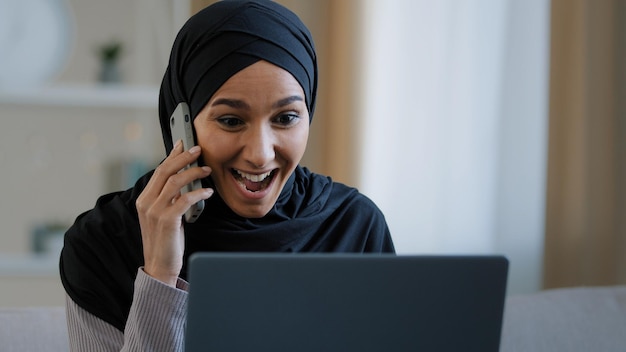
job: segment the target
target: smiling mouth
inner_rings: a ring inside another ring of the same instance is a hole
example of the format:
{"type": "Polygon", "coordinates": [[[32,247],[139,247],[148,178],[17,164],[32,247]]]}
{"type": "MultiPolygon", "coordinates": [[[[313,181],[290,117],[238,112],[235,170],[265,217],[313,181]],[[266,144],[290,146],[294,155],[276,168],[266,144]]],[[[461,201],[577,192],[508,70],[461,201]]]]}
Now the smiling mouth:
{"type": "Polygon", "coordinates": [[[271,171],[263,174],[251,174],[240,171],[241,170],[231,169],[231,172],[238,184],[247,191],[252,192],[257,192],[265,190],[271,183],[276,173],[277,169],[271,171]]]}

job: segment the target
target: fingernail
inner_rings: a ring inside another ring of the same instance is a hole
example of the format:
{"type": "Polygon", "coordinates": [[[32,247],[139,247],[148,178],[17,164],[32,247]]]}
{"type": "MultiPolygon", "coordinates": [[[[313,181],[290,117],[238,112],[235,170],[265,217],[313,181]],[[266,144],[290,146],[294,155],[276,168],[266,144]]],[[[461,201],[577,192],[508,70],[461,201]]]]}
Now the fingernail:
{"type": "Polygon", "coordinates": [[[204,166],[203,165],[202,170],[208,173],[211,172],[211,168],[207,166],[204,166]]]}
{"type": "Polygon", "coordinates": [[[196,145],[196,146],[193,147],[189,149],[189,151],[191,154],[195,154],[200,152],[200,147],[196,145]]]}
{"type": "Polygon", "coordinates": [[[181,147],[182,141],[183,140],[178,139],[180,140],[177,140],[173,147],[172,151],[179,149],[180,145],[181,147]]]}

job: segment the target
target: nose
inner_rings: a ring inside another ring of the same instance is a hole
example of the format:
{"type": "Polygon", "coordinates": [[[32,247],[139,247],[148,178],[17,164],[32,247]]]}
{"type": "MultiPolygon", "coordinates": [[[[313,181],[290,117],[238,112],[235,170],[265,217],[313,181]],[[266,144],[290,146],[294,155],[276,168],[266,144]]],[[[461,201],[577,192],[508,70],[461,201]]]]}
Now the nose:
{"type": "Polygon", "coordinates": [[[275,157],[275,137],[271,127],[265,126],[260,126],[249,129],[245,137],[245,145],[243,151],[243,156],[246,162],[256,169],[262,169],[268,165],[275,157]]]}

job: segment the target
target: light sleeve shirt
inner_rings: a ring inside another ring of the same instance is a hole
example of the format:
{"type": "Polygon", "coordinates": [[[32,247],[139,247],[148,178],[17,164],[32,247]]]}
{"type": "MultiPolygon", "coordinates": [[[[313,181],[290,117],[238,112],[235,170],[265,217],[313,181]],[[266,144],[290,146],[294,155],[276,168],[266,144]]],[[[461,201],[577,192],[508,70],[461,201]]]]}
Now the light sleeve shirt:
{"type": "Polygon", "coordinates": [[[184,335],[187,312],[188,283],[179,278],[176,289],[167,285],[149,276],[140,267],[135,281],[133,300],[127,321],[123,332],[78,306],[70,297],[66,295],[66,309],[70,350],[83,352],[100,351],[182,351],[184,344],[184,335]]]}

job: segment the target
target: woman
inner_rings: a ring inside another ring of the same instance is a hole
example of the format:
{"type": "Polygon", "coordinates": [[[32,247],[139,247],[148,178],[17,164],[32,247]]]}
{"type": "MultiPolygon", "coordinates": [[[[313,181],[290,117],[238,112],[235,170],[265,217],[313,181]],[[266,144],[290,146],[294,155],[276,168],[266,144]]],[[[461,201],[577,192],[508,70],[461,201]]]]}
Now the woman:
{"type": "Polygon", "coordinates": [[[316,55],[310,33],[294,13],[271,1],[232,1],[218,2],[189,19],[175,40],[169,64],[161,86],[159,112],[164,141],[168,155],[157,169],[143,177],[129,190],[102,196],[93,209],[79,216],[67,233],[60,263],[61,278],[67,294],[67,310],[70,344],[74,350],[178,350],[182,348],[187,297],[186,266],[188,256],[197,251],[313,252],[393,252],[394,248],[384,217],[375,205],[358,191],[298,166],[304,152],[315,103],[317,83],[316,55]],[[172,143],[169,117],[181,101],[189,104],[198,146],[184,152],[180,143],[172,143]],[[205,200],[205,209],[196,222],[185,223],[182,216],[198,200],[205,200]],[[180,196],[181,186],[201,178],[204,188],[180,196]],[[179,172],[186,165],[197,160],[201,166],[179,172]]]}

